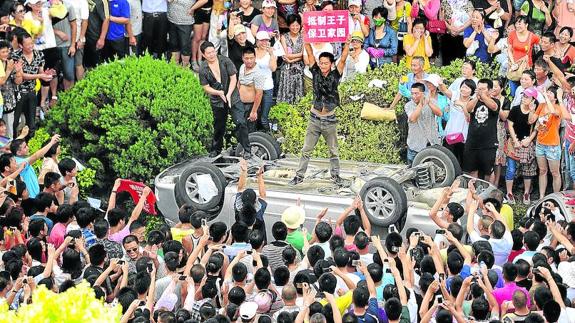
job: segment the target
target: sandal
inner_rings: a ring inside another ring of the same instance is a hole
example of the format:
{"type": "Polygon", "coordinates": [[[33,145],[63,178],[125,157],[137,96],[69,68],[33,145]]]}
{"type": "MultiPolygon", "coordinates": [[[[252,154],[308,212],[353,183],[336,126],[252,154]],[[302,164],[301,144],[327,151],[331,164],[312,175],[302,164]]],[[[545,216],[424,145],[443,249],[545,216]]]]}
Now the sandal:
{"type": "Polygon", "coordinates": [[[55,106],[58,100],[58,97],[56,96],[52,96],[51,100],[49,102],[49,106],[50,108],[54,106],[54,104],[55,106]]]}

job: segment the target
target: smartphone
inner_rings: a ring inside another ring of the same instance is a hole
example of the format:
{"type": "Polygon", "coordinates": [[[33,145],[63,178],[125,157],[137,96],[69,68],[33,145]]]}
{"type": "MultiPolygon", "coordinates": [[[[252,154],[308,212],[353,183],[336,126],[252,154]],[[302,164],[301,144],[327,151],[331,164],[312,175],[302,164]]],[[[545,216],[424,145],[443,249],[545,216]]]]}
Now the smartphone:
{"type": "Polygon", "coordinates": [[[24,279],[23,279],[22,283],[25,284],[27,284],[28,283],[26,278],[24,279]]]}
{"type": "Polygon", "coordinates": [[[445,274],[444,273],[440,273],[439,276],[439,280],[441,281],[445,280],[445,274]]]}
{"type": "Polygon", "coordinates": [[[252,250],[248,250],[247,249],[246,254],[250,255],[254,252],[252,250]]]}
{"type": "Polygon", "coordinates": [[[180,275],[179,278],[180,281],[185,281],[186,280],[186,276],[184,275],[180,275]]]}
{"type": "Polygon", "coordinates": [[[382,261],[385,263],[388,263],[389,261],[390,260],[386,258],[382,261]]]}
{"type": "Polygon", "coordinates": [[[304,227],[303,224],[300,224],[299,229],[300,227],[300,231],[303,230],[304,227]]]}
{"type": "Polygon", "coordinates": [[[532,271],[533,274],[538,274],[540,275],[541,273],[539,269],[537,268],[533,268],[532,271]]]}
{"type": "Polygon", "coordinates": [[[116,263],[119,265],[122,265],[126,262],[124,260],[120,260],[116,263]]]}
{"type": "Polygon", "coordinates": [[[425,237],[420,235],[419,237],[419,241],[423,242],[425,239],[425,237]]]}
{"type": "Polygon", "coordinates": [[[209,236],[208,240],[211,241],[213,241],[215,239],[211,236],[209,236]]]}
{"type": "Polygon", "coordinates": [[[437,295],[439,296],[436,296],[437,303],[439,304],[443,303],[443,297],[441,295],[437,295]]]}
{"type": "Polygon", "coordinates": [[[150,263],[148,263],[147,266],[147,270],[150,274],[153,270],[153,265],[150,263]]]}
{"type": "Polygon", "coordinates": [[[351,264],[355,267],[359,265],[359,260],[352,260],[351,264]]]}
{"type": "Polygon", "coordinates": [[[413,235],[419,237],[421,236],[421,232],[414,232],[413,235]]]}
{"type": "Polygon", "coordinates": [[[415,250],[413,249],[411,249],[410,252],[410,257],[413,258],[415,254],[415,250]]]}
{"type": "Polygon", "coordinates": [[[392,246],[391,249],[392,252],[394,253],[398,253],[400,250],[400,248],[396,246],[392,246]]]}
{"type": "Polygon", "coordinates": [[[391,273],[391,271],[392,273],[391,268],[387,267],[385,270],[385,273],[391,273]]]}
{"type": "Polygon", "coordinates": [[[393,224],[389,226],[388,229],[388,233],[397,232],[397,230],[395,226],[395,224],[394,226],[393,224]]]}
{"type": "Polygon", "coordinates": [[[202,219],[201,222],[202,226],[206,226],[207,224],[207,220],[206,219],[202,219]]]}
{"type": "Polygon", "coordinates": [[[434,232],[437,234],[445,234],[446,232],[446,230],[442,229],[438,229],[434,232]]]}
{"type": "Polygon", "coordinates": [[[323,268],[323,273],[333,272],[332,271],[332,269],[328,267],[329,268],[323,268]]]}
{"type": "Polygon", "coordinates": [[[139,306],[145,306],[146,302],[144,301],[140,301],[139,306]]]}

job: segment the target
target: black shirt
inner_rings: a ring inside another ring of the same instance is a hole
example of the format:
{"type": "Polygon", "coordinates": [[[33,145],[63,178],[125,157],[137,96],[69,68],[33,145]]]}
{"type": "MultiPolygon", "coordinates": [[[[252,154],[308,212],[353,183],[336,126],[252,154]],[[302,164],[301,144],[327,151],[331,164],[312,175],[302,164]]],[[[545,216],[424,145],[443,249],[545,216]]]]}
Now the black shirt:
{"type": "MultiPolygon", "coordinates": [[[[234,65],[230,59],[226,57],[218,55],[217,57],[219,64],[221,82],[217,81],[208,65],[207,61],[202,61],[200,65],[199,78],[201,86],[208,85],[216,90],[223,90],[226,95],[229,87],[231,76],[237,75],[237,71],[234,65]]],[[[225,105],[223,100],[218,96],[210,95],[210,99],[212,107],[224,107],[225,105]]],[[[231,97],[232,105],[237,104],[240,100],[237,85],[234,89],[231,97]]]]}
{"type": "Polygon", "coordinates": [[[262,13],[259,9],[256,8],[255,7],[250,15],[246,15],[242,12],[239,16],[242,22],[242,24],[248,28],[250,28],[251,24],[251,21],[258,15],[262,13]]]}
{"type": "Polygon", "coordinates": [[[333,111],[340,103],[338,88],[339,83],[342,75],[340,73],[336,68],[332,70],[325,76],[324,76],[316,62],[310,69],[311,74],[312,73],[313,77],[314,109],[321,111],[324,107],[329,111],[333,111]]]}
{"type": "Polygon", "coordinates": [[[511,108],[508,118],[509,121],[513,122],[513,128],[518,139],[518,140],[522,140],[529,137],[531,130],[531,126],[528,122],[529,112],[525,113],[521,110],[520,106],[515,106],[511,108]]]}
{"type": "Polygon", "coordinates": [[[248,41],[246,39],[246,45],[242,46],[233,39],[228,39],[228,55],[230,59],[233,63],[237,71],[239,71],[240,67],[243,63],[242,58],[242,53],[243,49],[247,46],[249,46],[253,47],[254,45],[248,41]]]}
{"type": "Polygon", "coordinates": [[[89,15],[88,20],[88,27],[86,33],[86,38],[96,40],[100,37],[103,21],[107,18],[109,18],[109,5],[108,0],[88,0],[89,15]]]}
{"type": "Polygon", "coordinates": [[[478,101],[470,116],[471,117],[466,145],[471,149],[484,149],[495,148],[498,146],[497,131],[498,109],[494,111],[488,108],[482,101],[478,101]]]}

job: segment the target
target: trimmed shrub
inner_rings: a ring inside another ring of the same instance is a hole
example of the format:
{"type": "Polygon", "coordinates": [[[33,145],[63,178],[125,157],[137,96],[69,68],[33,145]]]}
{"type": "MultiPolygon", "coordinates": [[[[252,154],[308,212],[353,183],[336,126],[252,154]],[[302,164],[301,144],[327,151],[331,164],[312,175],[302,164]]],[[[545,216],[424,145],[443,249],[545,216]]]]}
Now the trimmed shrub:
{"type": "Polygon", "coordinates": [[[117,177],[129,178],[149,183],[163,169],[189,157],[205,153],[207,144],[212,132],[212,114],[208,99],[205,95],[197,77],[190,71],[172,64],[145,56],[140,58],[132,57],[102,65],[91,71],[69,91],[63,93],[56,107],[51,110],[47,122],[48,131],[60,133],[68,143],[70,154],[86,162],[89,167],[95,170],[98,183],[109,185],[117,177]]]}
{"type": "MultiPolygon", "coordinates": [[[[339,88],[341,106],[337,108],[339,153],[341,159],[385,163],[398,163],[405,158],[407,127],[407,117],[404,112],[404,106],[407,101],[403,100],[395,107],[397,122],[381,122],[362,120],[360,114],[364,102],[370,102],[381,107],[391,104],[397,92],[399,80],[409,72],[403,61],[399,64],[388,64],[383,67],[358,75],[353,79],[342,83],[339,88]],[[382,80],[387,82],[383,89],[375,87],[369,88],[367,84],[376,79],[382,80]],[[363,94],[363,98],[354,102],[350,97],[363,94]]],[[[309,116],[309,111],[312,104],[312,95],[308,94],[295,105],[281,103],[272,108],[270,117],[278,126],[278,135],[283,140],[282,147],[283,151],[289,154],[300,155],[304,140],[309,116]]],[[[459,59],[444,67],[433,67],[429,73],[435,73],[441,75],[447,85],[460,76],[463,60],[459,59]]],[[[476,77],[493,79],[497,77],[498,67],[477,62],[476,77]]],[[[325,140],[321,138],[312,155],[314,157],[330,157],[325,140]]]]}

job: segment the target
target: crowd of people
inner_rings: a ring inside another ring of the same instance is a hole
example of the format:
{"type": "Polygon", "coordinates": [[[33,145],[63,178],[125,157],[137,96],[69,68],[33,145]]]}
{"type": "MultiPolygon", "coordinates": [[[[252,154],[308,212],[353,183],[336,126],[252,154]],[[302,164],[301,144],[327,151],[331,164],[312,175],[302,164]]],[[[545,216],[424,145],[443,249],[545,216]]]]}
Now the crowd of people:
{"type": "Polygon", "coordinates": [[[15,311],[33,301],[32,293],[41,286],[60,294],[86,280],[105,306],[121,306],[122,322],[315,322],[575,322],[575,224],[551,200],[516,223],[509,205],[515,203],[514,179],[523,179],[522,203],[530,204],[532,194],[542,200],[546,193],[567,187],[559,175],[562,164],[575,183],[575,78],[569,71],[575,61],[575,3],[571,0],[424,0],[342,1],[240,0],[236,3],[219,0],[63,0],[3,1],[0,7],[0,69],[2,154],[0,158],[0,300],[15,311]],[[466,173],[486,179],[498,186],[501,175],[505,177],[504,193],[480,199],[471,182],[446,188],[429,213],[438,228],[434,233],[411,228],[390,229],[385,237],[372,234],[372,226],[359,197],[334,221],[326,217],[327,209],[314,216],[299,205],[287,207],[276,223],[268,218],[264,174],[258,171],[258,189],[246,187],[247,165],[241,161],[233,224],[186,204],[178,212],[180,224],[147,230],[141,214],[151,189],[146,186],[133,207],[115,181],[104,212],[79,198],[76,160],[60,157],[59,136],[55,135],[31,155],[27,142],[36,129],[36,120],[58,101],[58,90],[67,90],[90,69],[114,57],[146,53],[176,62],[197,72],[214,114],[214,135],[210,155],[221,154],[227,118],[230,113],[246,160],[252,158],[248,133],[256,129],[270,131],[269,114],[275,102],[294,103],[308,91],[314,93],[300,164],[291,185],[304,181],[310,155],[322,135],[330,152],[330,170],[333,181],[340,184],[337,132],[338,84],[360,73],[404,60],[412,71],[401,79],[392,107],[404,102],[408,120],[407,159],[410,164],[418,152],[431,145],[444,145],[452,151],[466,173]],[[302,17],[309,11],[331,11],[337,9],[349,10],[349,37],[345,43],[305,43],[302,17]],[[440,75],[427,73],[432,64],[448,64],[458,58],[466,58],[459,78],[446,85],[440,75]],[[499,64],[498,79],[477,79],[475,75],[476,61],[499,64]],[[449,202],[452,194],[467,190],[464,204],[449,202]],[[38,175],[31,165],[42,158],[42,166],[38,175]]]}

